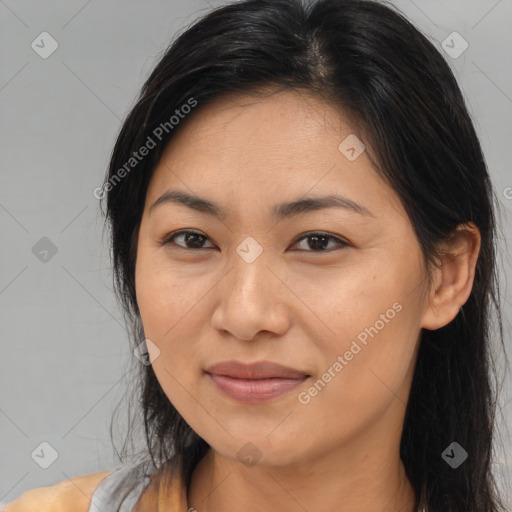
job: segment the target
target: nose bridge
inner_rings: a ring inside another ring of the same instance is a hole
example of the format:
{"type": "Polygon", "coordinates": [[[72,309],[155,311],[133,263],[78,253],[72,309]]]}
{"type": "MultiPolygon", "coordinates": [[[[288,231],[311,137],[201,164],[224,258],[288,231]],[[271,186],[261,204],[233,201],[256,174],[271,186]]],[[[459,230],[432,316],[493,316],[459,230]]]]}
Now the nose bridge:
{"type": "Polygon", "coordinates": [[[247,301],[251,301],[255,305],[265,295],[271,293],[268,286],[269,275],[271,275],[267,266],[267,258],[263,251],[263,247],[251,237],[248,237],[238,245],[232,258],[231,283],[228,293],[240,300],[239,294],[243,298],[243,307],[247,301]]]}
{"type": "Polygon", "coordinates": [[[285,310],[281,303],[283,298],[280,289],[283,285],[280,281],[267,266],[269,262],[260,245],[254,240],[245,239],[237,248],[230,261],[230,269],[221,286],[221,290],[216,312],[213,320],[216,328],[229,331],[238,338],[248,340],[253,338],[257,332],[264,330],[282,334],[288,322],[285,310]]]}
{"type": "Polygon", "coordinates": [[[230,261],[232,277],[237,284],[244,289],[250,289],[257,283],[254,281],[267,278],[268,271],[267,267],[269,251],[264,251],[263,245],[257,240],[253,236],[247,235],[234,247],[234,251],[229,259],[230,261]]]}

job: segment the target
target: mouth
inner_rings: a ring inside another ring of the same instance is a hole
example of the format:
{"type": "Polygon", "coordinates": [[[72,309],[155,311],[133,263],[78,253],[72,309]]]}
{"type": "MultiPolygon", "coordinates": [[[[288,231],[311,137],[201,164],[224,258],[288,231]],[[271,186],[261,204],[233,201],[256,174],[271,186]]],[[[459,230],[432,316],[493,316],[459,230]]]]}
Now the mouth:
{"type": "Polygon", "coordinates": [[[265,361],[249,364],[240,363],[236,361],[228,361],[208,367],[205,371],[218,390],[239,402],[249,404],[261,403],[282,395],[297,387],[311,376],[305,372],[278,364],[265,361]]]}

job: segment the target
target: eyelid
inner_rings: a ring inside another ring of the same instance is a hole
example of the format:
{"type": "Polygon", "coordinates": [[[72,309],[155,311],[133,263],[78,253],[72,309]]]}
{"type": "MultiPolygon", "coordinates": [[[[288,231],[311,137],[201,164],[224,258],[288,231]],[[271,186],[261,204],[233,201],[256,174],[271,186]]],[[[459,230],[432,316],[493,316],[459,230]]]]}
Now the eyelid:
{"type": "MultiPolygon", "coordinates": [[[[175,245],[177,249],[182,249],[186,251],[201,251],[207,249],[212,249],[216,247],[189,248],[176,244],[172,241],[175,237],[186,234],[196,234],[204,237],[209,240],[211,240],[209,236],[202,232],[191,229],[182,229],[165,236],[159,243],[160,246],[175,245]]],[[[307,231],[297,236],[292,243],[291,246],[295,245],[302,240],[315,235],[320,235],[330,239],[336,240],[337,246],[342,248],[351,246],[352,244],[342,237],[323,231],[316,231],[307,231]]],[[[331,253],[333,248],[315,251],[313,250],[300,250],[298,251],[309,253],[318,254],[331,253]]]]}
{"type": "MultiPolygon", "coordinates": [[[[337,244],[336,247],[343,248],[351,246],[351,243],[345,239],[337,235],[332,234],[328,232],[322,231],[307,231],[297,236],[294,240],[291,245],[295,245],[299,242],[315,235],[320,235],[330,239],[336,240],[337,244]]],[[[327,254],[332,252],[336,248],[331,248],[318,251],[310,250],[301,250],[301,252],[316,254],[327,254]]]]}
{"type": "Polygon", "coordinates": [[[209,236],[202,232],[191,229],[183,229],[171,233],[165,236],[158,244],[162,246],[171,245],[175,245],[178,249],[182,249],[187,251],[202,250],[207,249],[211,249],[214,247],[199,248],[193,249],[195,248],[190,248],[184,247],[174,243],[173,240],[175,237],[187,234],[195,234],[206,238],[210,240],[209,236]]]}

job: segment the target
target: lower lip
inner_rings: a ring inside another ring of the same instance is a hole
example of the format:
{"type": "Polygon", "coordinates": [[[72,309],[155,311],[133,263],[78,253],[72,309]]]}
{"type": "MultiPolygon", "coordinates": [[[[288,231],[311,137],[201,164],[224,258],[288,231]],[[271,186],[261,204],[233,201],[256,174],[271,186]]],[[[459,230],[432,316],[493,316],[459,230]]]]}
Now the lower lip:
{"type": "Polygon", "coordinates": [[[236,378],[220,375],[208,374],[211,379],[222,392],[234,399],[240,402],[248,404],[262,403],[284,394],[294,389],[304,382],[309,377],[297,378],[277,378],[255,379],[244,379],[236,378]]]}

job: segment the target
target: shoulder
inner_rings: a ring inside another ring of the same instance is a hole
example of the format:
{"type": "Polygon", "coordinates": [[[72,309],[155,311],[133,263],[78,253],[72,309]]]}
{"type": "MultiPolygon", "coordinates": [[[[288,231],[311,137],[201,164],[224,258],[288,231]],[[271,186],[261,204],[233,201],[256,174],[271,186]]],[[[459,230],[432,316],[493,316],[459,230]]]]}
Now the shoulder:
{"type": "Polygon", "coordinates": [[[70,478],[53,485],[35,488],[26,491],[18,498],[14,501],[8,504],[3,510],[3,512],[87,512],[94,491],[100,482],[115,470],[109,470],[70,478]]]}

